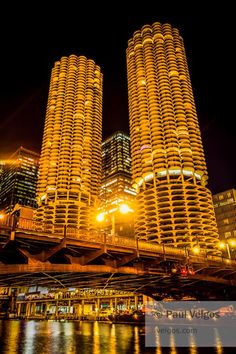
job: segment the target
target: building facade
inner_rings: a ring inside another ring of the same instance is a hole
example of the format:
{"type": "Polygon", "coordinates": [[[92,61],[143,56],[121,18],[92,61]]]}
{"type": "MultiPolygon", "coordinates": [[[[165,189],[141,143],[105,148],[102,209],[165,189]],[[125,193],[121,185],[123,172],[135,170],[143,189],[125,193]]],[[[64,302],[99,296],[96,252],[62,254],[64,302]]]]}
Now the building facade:
{"type": "Polygon", "coordinates": [[[130,215],[125,215],[119,212],[119,207],[124,203],[130,207],[130,210],[133,210],[136,193],[132,185],[131,168],[130,137],[126,134],[120,131],[117,131],[106,139],[102,144],[102,182],[100,194],[101,202],[101,209],[108,212],[111,211],[110,215],[107,219],[107,226],[108,230],[114,228],[111,232],[126,236],[133,236],[133,229],[134,223],[132,213],[126,213],[130,215]]]}
{"type": "Polygon", "coordinates": [[[230,189],[213,195],[213,200],[216,218],[220,239],[224,240],[232,238],[236,239],[236,189],[230,189]]]}
{"type": "Polygon", "coordinates": [[[102,107],[102,74],[99,66],[92,60],[82,56],[71,55],[56,62],[52,70],[41,154],[37,192],[39,206],[35,219],[47,226],[47,230],[60,230],[61,226],[74,227],[80,230],[90,230],[95,219],[94,207],[98,196],[101,179],[102,107]]]}
{"type": "Polygon", "coordinates": [[[133,181],[138,193],[137,198],[137,219],[135,225],[135,232],[137,237],[158,242],[170,243],[177,247],[204,248],[210,252],[214,252],[218,238],[218,234],[214,212],[211,192],[206,188],[207,180],[207,171],[201,137],[188,68],[183,40],[178,31],[169,24],[156,23],[143,26],[141,30],[136,31],[128,43],[127,54],[128,87],[133,181]]]}
{"type": "Polygon", "coordinates": [[[132,187],[131,166],[130,139],[128,135],[122,132],[118,131],[113,134],[105,140],[102,144],[102,180],[101,191],[100,195],[102,200],[106,203],[110,205],[118,204],[127,200],[133,199],[136,193],[132,187]]]}
{"type": "Polygon", "coordinates": [[[38,168],[39,154],[27,149],[20,147],[2,166],[1,178],[0,199],[0,210],[4,210],[5,214],[11,212],[14,208],[16,204],[32,208],[37,208],[36,195],[36,188],[38,176],[38,168]]]}

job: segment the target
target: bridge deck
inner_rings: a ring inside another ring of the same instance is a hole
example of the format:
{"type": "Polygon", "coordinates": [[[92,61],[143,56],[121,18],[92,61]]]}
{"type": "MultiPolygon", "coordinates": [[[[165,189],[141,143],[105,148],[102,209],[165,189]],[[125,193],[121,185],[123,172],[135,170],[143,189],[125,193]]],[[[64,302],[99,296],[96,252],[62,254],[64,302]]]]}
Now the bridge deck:
{"type": "Polygon", "coordinates": [[[14,232],[11,228],[3,227],[0,230],[0,286],[26,286],[39,285],[51,287],[65,287],[74,286],[82,288],[87,287],[92,287],[120,289],[139,292],[155,292],[159,294],[180,293],[190,294],[194,292],[200,294],[205,292],[223,294],[225,289],[236,288],[236,261],[210,255],[203,252],[197,255],[193,255],[185,250],[143,241],[138,241],[133,239],[96,233],[82,233],[62,235],[30,230],[18,227],[14,232]],[[182,274],[180,270],[184,268],[194,270],[192,273],[182,274]]]}

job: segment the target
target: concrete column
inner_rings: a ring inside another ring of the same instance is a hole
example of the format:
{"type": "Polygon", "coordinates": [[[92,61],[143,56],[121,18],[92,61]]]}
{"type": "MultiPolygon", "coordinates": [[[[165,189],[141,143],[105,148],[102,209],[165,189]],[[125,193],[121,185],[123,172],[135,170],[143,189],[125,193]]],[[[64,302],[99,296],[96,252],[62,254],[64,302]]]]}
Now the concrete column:
{"type": "Polygon", "coordinates": [[[83,317],[84,313],[84,301],[85,303],[84,299],[82,299],[81,306],[81,314],[83,317]]]}
{"type": "Polygon", "coordinates": [[[138,308],[138,296],[136,295],[134,295],[134,298],[135,310],[139,309],[138,308]]]}
{"type": "Polygon", "coordinates": [[[70,316],[70,309],[71,305],[71,301],[69,298],[68,303],[68,311],[67,316],[70,316]]]}
{"type": "Polygon", "coordinates": [[[111,297],[110,302],[110,309],[113,313],[113,299],[111,297]]]}
{"type": "Polygon", "coordinates": [[[48,305],[47,301],[45,304],[44,313],[44,318],[47,318],[48,305]]]}
{"type": "Polygon", "coordinates": [[[31,314],[34,315],[35,315],[36,309],[36,303],[31,303],[31,314]]]}
{"type": "Polygon", "coordinates": [[[115,308],[115,312],[117,312],[117,307],[118,301],[117,297],[115,297],[114,302],[115,302],[114,306],[115,308]]]}
{"type": "Polygon", "coordinates": [[[58,315],[58,301],[56,301],[56,307],[55,316],[57,319],[58,315]]]}
{"type": "Polygon", "coordinates": [[[148,299],[149,298],[145,295],[143,295],[143,305],[146,306],[148,299]]]}
{"type": "Polygon", "coordinates": [[[18,303],[17,306],[17,317],[19,317],[21,313],[21,303],[18,303]]]}
{"type": "Polygon", "coordinates": [[[31,303],[29,302],[27,302],[26,305],[26,311],[25,315],[26,313],[26,317],[27,319],[30,315],[30,307],[31,303]]]}
{"type": "Polygon", "coordinates": [[[129,311],[130,310],[130,306],[131,300],[129,296],[127,303],[127,307],[129,311]]]}
{"type": "Polygon", "coordinates": [[[98,298],[96,304],[97,302],[97,310],[99,314],[100,311],[100,298],[98,298]]]}

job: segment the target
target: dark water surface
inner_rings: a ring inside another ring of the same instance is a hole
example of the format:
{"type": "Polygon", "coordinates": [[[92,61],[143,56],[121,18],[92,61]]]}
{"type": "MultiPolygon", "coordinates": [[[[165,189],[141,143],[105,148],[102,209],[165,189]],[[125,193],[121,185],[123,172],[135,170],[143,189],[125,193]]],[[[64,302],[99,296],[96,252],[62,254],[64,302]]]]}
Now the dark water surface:
{"type": "Polygon", "coordinates": [[[204,354],[215,354],[236,353],[236,349],[223,348],[219,345],[215,348],[198,348],[193,345],[191,348],[156,348],[145,348],[145,342],[144,327],[126,324],[114,324],[94,322],[67,322],[45,321],[0,320],[0,353],[7,354],[21,353],[28,354],[56,354],[63,353],[67,354],[71,353],[88,354],[167,354],[204,354]]]}

